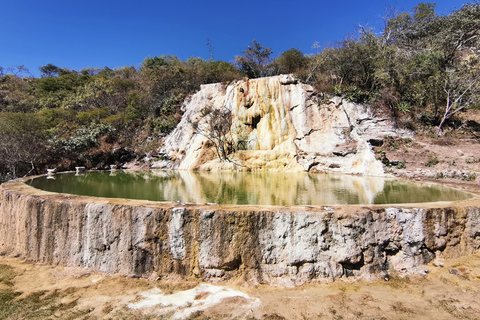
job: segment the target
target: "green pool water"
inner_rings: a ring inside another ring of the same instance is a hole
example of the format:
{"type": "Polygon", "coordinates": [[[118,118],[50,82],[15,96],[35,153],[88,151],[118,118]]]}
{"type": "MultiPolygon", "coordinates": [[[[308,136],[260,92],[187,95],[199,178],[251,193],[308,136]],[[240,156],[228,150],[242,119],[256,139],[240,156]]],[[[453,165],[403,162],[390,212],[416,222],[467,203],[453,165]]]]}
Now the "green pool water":
{"type": "Polygon", "coordinates": [[[345,175],[297,173],[207,172],[183,171],[147,171],[129,172],[115,171],[113,172],[89,172],[77,175],[73,174],[59,174],[31,179],[27,183],[36,188],[52,192],[101,197],[136,199],[156,201],[178,201],[186,203],[210,203],[244,205],[266,205],[289,206],[316,205],[379,204],[419,203],[425,202],[452,201],[467,199],[473,196],[461,191],[434,184],[418,183],[380,178],[345,175]]]}

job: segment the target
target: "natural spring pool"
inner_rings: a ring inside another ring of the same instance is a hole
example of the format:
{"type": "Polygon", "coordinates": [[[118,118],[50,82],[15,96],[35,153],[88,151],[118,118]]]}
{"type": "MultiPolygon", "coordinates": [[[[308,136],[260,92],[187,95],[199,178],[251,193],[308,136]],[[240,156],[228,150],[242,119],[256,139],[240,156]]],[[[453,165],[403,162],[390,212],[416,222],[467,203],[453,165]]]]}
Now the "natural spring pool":
{"type": "Polygon", "coordinates": [[[464,200],[472,197],[471,194],[436,184],[413,182],[395,179],[334,174],[319,174],[278,172],[210,172],[188,171],[152,171],[125,172],[121,171],[103,172],[87,172],[79,174],[66,173],[44,176],[30,179],[26,183],[36,188],[52,192],[111,198],[121,198],[171,202],[175,201],[200,204],[209,203],[239,205],[267,205],[282,206],[327,205],[384,204],[417,203],[464,200]]]}

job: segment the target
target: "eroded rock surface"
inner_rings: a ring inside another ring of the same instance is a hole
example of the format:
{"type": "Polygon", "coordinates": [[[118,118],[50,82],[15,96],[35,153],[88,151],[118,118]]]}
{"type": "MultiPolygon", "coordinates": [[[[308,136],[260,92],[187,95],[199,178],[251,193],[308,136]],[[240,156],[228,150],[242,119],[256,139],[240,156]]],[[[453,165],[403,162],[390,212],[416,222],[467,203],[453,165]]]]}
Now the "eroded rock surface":
{"type": "Polygon", "coordinates": [[[201,206],[92,198],[43,192],[32,188],[21,182],[11,182],[0,185],[0,252],[46,263],[88,267],[99,271],[149,277],[152,273],[164,277],[179,275],[186,278],[215,280],[241,277],[251,283],[265,283],[287,285],[297,285],[313,281],[350,277],[363,278],[382,277],[392,270],[410,273],[426,272],[422,265],[436,258],[450,258],[473,252],[480,248],[480,206],[477,199],[465,201],[459,204],[417,207],[408,206],[340,207],[247,207],[201,206]]]}
{"type": "Polygon", "coordinates": [[[375,159],[369,141],[380,140],[386,135],[407,136],[411,133],[395,129],[386,119],[375,118],[366,107],[354,104],[338,98],[323,101],[317,96],[312,87],[298,82],[290,75],[279,76],[234,82],[226,87],[221,84],[203,85],[200,91],[191,97],[183,106],[184,116],[175,130],[169,135],[161,152],[169,159],[154,163],[153,167],[159,168],[216,170],[229,169],[239,169],[279,171],[332,171],[357,174],[383,175],[383,165],[375,159]],[[194,132],[192,122],[203,120],[205,108],[231,110],[234,116],[230,130],[239,149],[232,157],[235,162],[243,166],[235,166],[230,163],[220,163],[207,153],[207,149],[212,147],[207,143],[207,138],[194,132]]]}

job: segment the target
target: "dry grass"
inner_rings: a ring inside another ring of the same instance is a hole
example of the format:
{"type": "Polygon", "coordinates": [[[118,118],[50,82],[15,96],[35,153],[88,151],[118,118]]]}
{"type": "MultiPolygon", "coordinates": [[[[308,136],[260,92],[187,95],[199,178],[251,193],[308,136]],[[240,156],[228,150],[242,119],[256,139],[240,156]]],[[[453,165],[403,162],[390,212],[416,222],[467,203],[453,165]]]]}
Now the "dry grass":
{"type": "MultiPolygon", "coordinates": [[[[426,276],[413,276],[391,275],[388,281],[366,281],[317,283],[289,289],[269,286],[250,286],[236,280],[221,284],[230,286],[260,300],[260,304],[247,310],[250,302],[243,298],[230,298],[211,308],[192,314],[188,319],[356,319],[360,320],[375,319],[422,319],[477,319],[480,312],[480,301],[478,294],[480,287],[480,255],[475,254],[457,259],[444,261],[444,267],[430,267],[430,273],[426,276]]],[[[199,283],[180,280],[149,281],[145,279],[134,279],[121,276],[106,276],[96,273],[64,268],[33,265],[2,257],[0,263],[0,319],[171,319],[175,311],[155,307],[138,310],[128,309],[128,304],[143,299],[138,295],[155,287],[169,293],[192,289],[199,283]]],[[[198,299],[203,298],[199,293],[198,299]]]]}

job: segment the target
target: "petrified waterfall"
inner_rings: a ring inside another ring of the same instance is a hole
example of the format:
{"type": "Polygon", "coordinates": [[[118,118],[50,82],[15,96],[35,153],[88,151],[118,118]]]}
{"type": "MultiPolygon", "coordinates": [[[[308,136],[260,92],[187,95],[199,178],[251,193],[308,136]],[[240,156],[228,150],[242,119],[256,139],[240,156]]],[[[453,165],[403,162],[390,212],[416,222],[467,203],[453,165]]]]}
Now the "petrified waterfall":
{"type": "Polygon", "coordinates": [[[162,151],[169,160],[157,162],[154,167],[163,168],[212,170],[247,169],[254,171],[331,171],[356,174],[383,175],[382,164],[376,160],[368,141],[388,135],[407,134],[395,129],[384,119],[375,118],[366,107],[348,102],[339,98],[324,100],[316,94],[311,86],[299,83],[292,76],[279,76],[241,81],[226,86],[222,84],[204,85],[198,93],[191,97],[183,106],[184,116],[180,123],[167,139],[162,151]],[[202,112],[206,107],[212,109],[228,108],[234,115],[230,130],[235,142],[242,142],[242,150],[235,153],[232,157],[240,166],[218,161],[213,152],[207,152],[210,147],[205,137],[194,132],[190,119],[200,119],[204,116],[202,112]]]}

